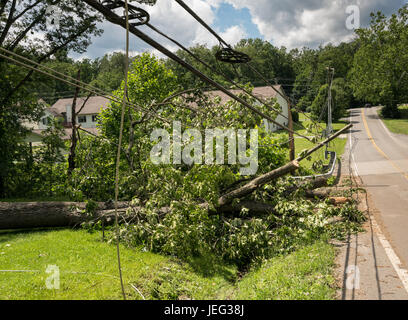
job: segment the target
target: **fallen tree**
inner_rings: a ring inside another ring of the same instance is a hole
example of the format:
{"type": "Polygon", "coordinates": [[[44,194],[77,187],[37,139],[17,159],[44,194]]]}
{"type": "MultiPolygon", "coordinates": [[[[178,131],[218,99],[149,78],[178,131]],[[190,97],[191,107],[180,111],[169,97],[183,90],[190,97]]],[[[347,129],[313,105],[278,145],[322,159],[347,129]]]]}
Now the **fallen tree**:
{"type": "MultiPolygon", "coordinates": [[[[99,203],[94,215],[89,215],[84,212],[86,205],[85,203],[65,202],[0,202],[0,229],[16,229],[25,228],[48,227],[72,227],[77,226],[84,222],[101,219],[103,219],[108,225],[115,215],[115,211],[110,203],[99,203]]],[[[129,205],[126,201],[118,204],[118,214],[124,216],[129,205]]]]}
{"type": "MultiPolygon", "coordinates": [[[[115,210],[112,202],[108,203],[99,203],[94,213],[91,215],[84,213],[86,203],[58,202],[32,202],[10,203],[4,202],[0,204],[0,229],[10,229],[25,228],[77,226],[84,222],[101,220],[106,224],[113,223],[115,216],[115,210]]],[[[238,187],[219,198],[215,209],[211,214],[235,215],[240,213],[243,209],[247,209],[249,213],[254,215],[274,212],[273,206],[267,204],[250,201],[243,201],[238,204],[232,204],[235,199],[242,199],[250,195],[256,190],[270,182],[297,170],[299,167],[299,162],[321,148],[347,130],[353,126],[350,124],[315,147],[304,153],[295,160],[289,163],[284,166],[271,171],[254,179],[242,186],[238,187]]],[[[118,206],[119,221],[122,222],[133,217],[126,214],[127,210],[130,206],[128,202],[120,202],[118,206]]],[[[313,187],[317,188],[323,186],[328,181],[325,179],[315,179],[313,187]]],[[[159,211],[163,214],[167,214],[171,212],[169,208],[160,208],[159,211]]],[[[142,208],[140,207],[131,207],[135,216],[142,208]]],[[[205,203],[200,205],[208,210],[209,204],[205,203]]]]}
{"type": "Polygon", "coordinates": [[[299,163],[296,161],[292,161],[284,166],[275,170],[274,170],[254,179],[248,183],[243,186],[236,189],[224,195],[218,199],[218,206],[222,207],[231,203],[235,199],[239,199],[244,197],[252,193],[259,188],[270,182],[296,170],[299,168],[299,163]]]}

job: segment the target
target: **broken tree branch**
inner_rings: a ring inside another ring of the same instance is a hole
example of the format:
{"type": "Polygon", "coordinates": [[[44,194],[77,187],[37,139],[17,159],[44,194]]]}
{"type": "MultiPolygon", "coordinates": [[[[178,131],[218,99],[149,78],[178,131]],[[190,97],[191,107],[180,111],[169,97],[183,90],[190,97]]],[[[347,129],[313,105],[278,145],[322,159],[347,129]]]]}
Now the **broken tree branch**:
{"type": "Polygon", "coordinates": [[[218,206],[221,207],[230,204],[233,200],[238,198],[242,198],[250,194],[260,187],[261,187],[269,182],[285,175],[298,169],[300,164],[296,161],[292,161],[284,166],[267,173],[251,181],[245,185],[224,195],[218,199],[218,206]]]}
{"type": "Polygon", "coordinates": [[[328,143],[347,131],[348,130],[353,127],[353,124],[350,124],[348,125],[334,134],[330,137],[325,140],[313,148],[309,150],[308,151],[297,158],[296,161],[300,162],[301,161],[307,158],[312,154],[323,147],[328,143]]]}

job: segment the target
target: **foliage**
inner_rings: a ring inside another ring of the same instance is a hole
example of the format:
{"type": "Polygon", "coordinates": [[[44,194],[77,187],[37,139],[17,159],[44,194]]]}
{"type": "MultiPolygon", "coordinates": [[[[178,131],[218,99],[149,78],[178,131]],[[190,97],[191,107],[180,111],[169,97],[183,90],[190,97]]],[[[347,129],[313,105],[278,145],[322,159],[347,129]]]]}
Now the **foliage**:
{"type": "MultiPolygon", "coordinates": [[[[304,111],[308,110],[314,100],[318,94],[321,87],[327,83],[327,67],[335,68],[335,78],[339,78],[346,79],[353,62],[354,55],[358,47],[356,41],[348,43],[342,43],[337,46],[330,44],[324,47],[320,47],[316,49],[303,48],[302,50],[296,49],[290,51],[294,58],[294,67],[296,74],[296,80],[294,84],[293,96],[298,102],[297,107],[304,111]]],[[[360,102],[352,100],[352,105],[358,105],[360,102]]],[[[350,92],[350,98],[353,96],[350,92]]]]}
{"type": "Polygon", "coordinates": [[[407,26],[408,16],[408,5],[405,5],[395,14],[388,18],[380,12],[371,15],[371,22],[370,27],[357,30],[359,49],[355,56],[353,66],[350,72],[351,85],[355,96],[360,99],[364,100],[373,104],[382,104],[386,106],[382,111],[382,115],[386,118],[399,118],[400,114],[398,111],[397,103],[405,101],[408,97],[408,78],[406,75],[406,67],[408,64],[408,55],[406,49],[408,45],[408,30],[407,26]]]}
{"type": "Polygon", "coordinates": [[[101,89],[107,92],[111,92],[117,90],[120,86],[123,80],[123,77],[125,73],[126,60],[125,59],[125,54],[121,52],[115,52],[113,53],[104,55],[101,59],[97,58],[97,59],[93,61],[95,71],[95,75],[90,84],[101,89]]]}
{"type": "Polygon", "coordinates": [[[345,237],[350,224],[361,222],[364,216],[353,206],[338,208],[324,202],[318,203],[301,199],[298,194],[288,200],[283,191],[287,182],[282,182],[274,186],[268,185],[254,196],[270,203],[275,206],[274,213],[262,215],[256,218],[248,216],[246,210],[242,210],[240,217],[230,218],[213,215],[190,201],[173,201],[167,214],[158,211],[156,202],[148,202],[145,210],[137,214],[136,223],[129,224],[121,231],[121,240],[132,246],[143,245],[147,251],[158,252],[176,256],[185,259],[192,256],[203,256],[214,253],[228,262],[236,264],[242,270],[252,264],[277,255],[290,252],[302,245],[312,243],[323,236],[334,237],[345,237]],[[329,225],[329,219],[335,216],[345,217],[347,222],[335,226],[329,225]]]}
{"type": "MultiPolygon", "coordinates": [[[[60,28],[52,29],[48,28],[46,23],[51,14],[46,10],[49,5],[49,1],[24,0],[26,1],[2,1],[1,6],[0,46],[23,55],[40,63],[47,61],[53,54],[58,55],[62,50],[83,53],[89,44],[92,35],[100,35],[100,31],[96,26],[96,22],[101,21],[100,16],[96,14],[83,2],[75,0],[59,0],[54,2],[62,11],[62,16],[60,22],[60,28]],[[43,36],[35,36],[36,33],[43,36]]],[[[30,82],[33,72],[13,65],[0,58],[0,198],[5,197],[8,191],[6,181],[17,168],[13,167],[17,160],[15,156],[21,153],[19,149],[27,131],[21,124],[26,121],[38,121],[41,114],[41,106],[35,93],[37,88],[44,85],[42,81],[30,82]]]]}
{"type": "Polygon", "coordinates": [[[65,133],[60,123],[56,122],[51,122],[52,125],[43,133],[43,143],[41,146],[31,149],[24,143],[19,144],[17,149],[18,153],[15,157],[15,161],[13,166],[10,170],[10,178],[6,179],[7,191],[7,196],[12,197],[17,197],[21,196],[28,197],[37,197],[64,196],[65,192],[58,192],[58,185],[64,182],[66,178],[66,170],[65,159],[62,153],[65,147],[62,137],[65,133]]]}
{"type": "MultiPolygon", "coordinates": [[[[285,79],[295,77],[292,65],[292,58],[285,48],[277,48],[267,41],[258,38],[256,39],[242,39],[234,48],[249,55],[252,58],[251,65],[257,69],[268,79],[282,78],[285,79]]],[[[210,70],[201,64],[184,51],[180,50],[176,54],[199,70],[207,74],[220,83],[227,86],[232,86],[224,77],[224,75],[238,83],[249,83],[253,86],[261,86],[265,84],[253,70],[246,65],[241,65],[233,66],[229,64],[220,62],[215,59],[215,54],[221,47],[215,46],[210,49],[202,45],[197,45],[188,49],[195,55],[218,71],[210,70]]],[[[176,75],[180,84],[186,89],[191,88],[195,88],[203,86],[201,81],[176,63],[169,59],[166,64],[176,75]]]]}
{"type": "MultiPolygon", "coordinates": [[[[345,115],[346,109],[350,107],[351,96],[350,91],[347,87],[344,79],[334,79],[331,91],[332,95],[332,120],[336,122],[345,115]]],[[[324,120],[327,122],[328,116],[328,95],[329,85],[325,84],[320,89],[318,94],[312,104],[310,109],[312,117],[315,119],[324,120]]]]}

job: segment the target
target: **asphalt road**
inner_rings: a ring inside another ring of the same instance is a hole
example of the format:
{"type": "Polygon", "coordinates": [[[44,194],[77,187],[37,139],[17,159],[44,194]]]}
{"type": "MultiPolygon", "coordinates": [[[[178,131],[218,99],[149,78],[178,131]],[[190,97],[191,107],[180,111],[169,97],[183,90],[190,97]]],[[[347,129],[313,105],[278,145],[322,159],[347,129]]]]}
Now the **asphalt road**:
{"type": "Polygon", "coordinates": [[[386,253],[394,272],[398,277],[401,285],[397,287],[408,293],[408,241],[408,136],[394,134],[390,132],[379,118],[377,112],[378,108],[352,109],[350,119],[354,126],[349,136],[350,147],[351,151],[350,165],[353,170],[360,178],[371,199],[370,204],[373,215],[374,233],[377,241],[381,246],[381,250],[386,253]]]}

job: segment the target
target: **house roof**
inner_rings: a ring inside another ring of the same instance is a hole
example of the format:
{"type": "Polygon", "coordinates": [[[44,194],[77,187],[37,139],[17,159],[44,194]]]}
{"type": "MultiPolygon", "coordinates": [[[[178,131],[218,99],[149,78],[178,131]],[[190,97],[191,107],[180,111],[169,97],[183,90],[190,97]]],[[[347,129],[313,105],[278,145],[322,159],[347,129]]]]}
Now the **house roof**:
{"type": "MultiPolygon", "coordinates": [[[[256,97],[263,99],[275,98],[279,95],[278,94],[274,89],[269,86],[266,86],[262,87],[255,87],[252,92],[256,97]]],[[[221,102],[222,104],[232,100],[232,98],[223,92],[218,90],[216,91],[211,91],[207,93],[212,97],[216,97],[217,96],[221,98],[221,102]]],[[[243,90],[238,89],[234,89],[229,91],[236,95],[244,92],[243,91],[243,90]]],[[[274,88],[279,91],[285,94],[283,90],[281,85],[275,85],[274,88]]]]}
{"type": "Polygon", "coordinates": [[[53,116],[57,116],[61,114],[58,109],[57,109],[53,107],[49,107],[51,108],[47,108],[46,111],[47,111],[53,115],[53,116]]]}
{"type": "MultiPolygon", "coordinates": [[[[90,114],[95,114],[99,113],[102,109],[106,108],[111,102],[110,100],[104,97],[99,96],[95,96],[89,98],[84,107],[79,114],[83,115],[90,114]]],[[[67,105],[72,106],[73,98],[69,98],[65,99],[60,99],[48,110],[52,109],[60,114],[67,111],[66,110],[67,105]]],[[[77,98],[77,111],[81,108],[86,99],[87,98],[77,98]]]]}

